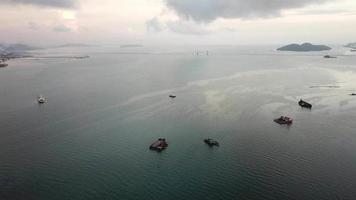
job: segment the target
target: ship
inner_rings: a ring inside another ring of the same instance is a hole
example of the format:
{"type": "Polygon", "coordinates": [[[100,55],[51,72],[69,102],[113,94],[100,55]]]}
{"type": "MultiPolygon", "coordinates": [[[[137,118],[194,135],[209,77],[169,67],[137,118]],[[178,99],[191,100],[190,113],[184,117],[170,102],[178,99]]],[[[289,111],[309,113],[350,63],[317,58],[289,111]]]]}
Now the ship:
{"type": "Polygon", "coordinates": [[[178,96],[174,95],[169,95],[169,97],[174,99],[175,98],[178,96]]]}
{"type": "Polygon", "coordinates": [[[293,123],[293,119],[289,118],[291,117],[281,116],[280,118],[274,119],[274,123],[275,122],[282,125],[291,125],[293,123]]]}
{"type": "Polygon", "coordinates": [[[167,143],[166,139],[162,138],[159,138],[159,139],[150,145],[149,149],[151,150],[155,150],[160,152],[161,151],[167,148],[168,147],[168,143],[167,143]]]}
{"type": "Polygon", "coordinates": [[[297,103],[302,107],[311,109],[312,108],[312,104],[309,103],[302,100],[301,100],[297,103]]]}
{"type": "Polygon", "coordinates": [[[204,139],[204,142],[210,146],[212,147],[213,146],[219,146],[219,143],[216,141],[210,138],[206,138],[208,139],[204,139]]]}

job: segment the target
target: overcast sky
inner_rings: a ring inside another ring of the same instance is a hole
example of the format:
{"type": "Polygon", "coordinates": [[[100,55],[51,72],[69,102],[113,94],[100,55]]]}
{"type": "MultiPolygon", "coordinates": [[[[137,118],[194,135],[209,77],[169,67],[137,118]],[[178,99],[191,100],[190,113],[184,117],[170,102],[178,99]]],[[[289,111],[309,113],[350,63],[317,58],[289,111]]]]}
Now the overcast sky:
{"type": "Polygon", "coordinates": [[[127,44],[131,43],[154,44],[232,44],[236,45],[257,44],[281,44],[295,42],[307,42],[331,44],[340,44],[350,42],[356,42],[356,0],[0,0],[0,41],[9,43],[18,42],[43,45],[71,43],[108,44],[127,44]]]}

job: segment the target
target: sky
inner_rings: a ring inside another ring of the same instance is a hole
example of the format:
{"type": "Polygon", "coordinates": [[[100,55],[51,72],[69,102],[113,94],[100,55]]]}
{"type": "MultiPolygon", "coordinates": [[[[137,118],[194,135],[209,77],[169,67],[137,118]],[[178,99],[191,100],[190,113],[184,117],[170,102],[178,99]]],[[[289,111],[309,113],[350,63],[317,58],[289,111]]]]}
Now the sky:
{"type": "Polygon", "coordinates": [[[104,44],[145,44],[150,45],[161,44],[238,45],[278,44],[307,42],[329,44],[342,44],[350,42],[356,42],[356,0],[203,0],[0,0],[0,43],[23,43],[35,45],[53,45],[69,43],[104,44]]]}

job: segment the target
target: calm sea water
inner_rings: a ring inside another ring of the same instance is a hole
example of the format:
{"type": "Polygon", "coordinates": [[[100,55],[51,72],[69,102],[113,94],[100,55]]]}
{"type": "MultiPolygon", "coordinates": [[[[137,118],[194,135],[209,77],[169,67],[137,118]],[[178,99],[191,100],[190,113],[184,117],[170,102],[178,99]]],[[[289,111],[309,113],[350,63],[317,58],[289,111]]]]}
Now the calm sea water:
{"type": "Polygon", "coordinates": [[[0,69],[0,200],[63,200],[118,199],[122,200],[161,199],[240,199],[244,200],[307,199],[333,199],[353,200],[356,196],[356,98],[347,94],[356,92],[356,56],[339,47],[329,54],[339,55],[337,59],[323,59],[324,53],[276,53],[273,47],[156,47],[134,48],[100,47],[81,49],[58,49],[33,52],[35,59],[18,59],[9,62],[9,67],[0,69]],[[159,137],[165,137],[169,143],[168,149],[160,153],[149,151],[148,146],[159,137]],[[277,125],[272,120],[281,115],[286,115],[294,118],[294,123],[290,128],[277,125]],[[220,148],[210,148],[202,142],[207,136],[220,141],[220,148]],[[302,109],[296,104],[301,97],[314,105],[312,110],[302,109]],[[35,99],[41,93],[49,102],[39,106],[35,99]],[[73,56],[90,55],[89,59],[54,58],[58,56],[73,56]],[[169,94],[177,94],[176,100],[168,98],[169,94]],[[195,55],[196,50],[202,51],[199,56],[195,55]],[[338,86],[333,88],[311,86],[338,86]]]}

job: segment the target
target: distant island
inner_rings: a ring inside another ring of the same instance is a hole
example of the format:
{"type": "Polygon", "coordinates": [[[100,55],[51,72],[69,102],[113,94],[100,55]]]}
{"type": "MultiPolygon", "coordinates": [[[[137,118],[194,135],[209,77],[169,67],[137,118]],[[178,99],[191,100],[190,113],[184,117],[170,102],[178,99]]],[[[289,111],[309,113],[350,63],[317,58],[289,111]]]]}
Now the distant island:
{"type": "Polygon", "coordinates": [[[22,53],[28,51],[41,49],[40,47],[36,47],[23,44],[6,44],[0,43],[0,53],[4,54],[5,53],[22,53]]]}
{"type": "Polygon", "coordinates": [[[354,43],[350,43],[344,46],[346,47],[356,49],[356,42],[354,43]]]}
{"type": "MultiPolygon", "coordinates": [[[[12,59],[18,58],[29,57],[29,56],[26,52],[28,51],[40,49],[42,48],[36,47],[35,47],[23,44],[6,44],[0,43],[0,64],[1,62],[3,67],[4,66],[6,61],[12,59]]],[[[6,65],[7,67],[7,64],[6,65]]]]}
{"type": "Polygon", "coordinates": [[[282,47],[277,49],[279,51],[292,51],[301,52],[318,51],[325,51],[330,50],[333,48],[323,45],[314,45],[310,43],[305,43],[300,45],[298,44],[292,44],[285,46],[282,47]]]}
{"type": "Polygon", "coordinates": [[[135,44],[127,44],[125,45],[121,45],[120,48],[134,48],[145,47],[143,45],[135,44]]]}
{"type": "Polygon", "coordinates": [[[59,45],[52,47],[54,48],[58,48],[73,47],[95,47],[98,45],[93,45],[81,43],[69,43],[67,44],[59,45]]]}

